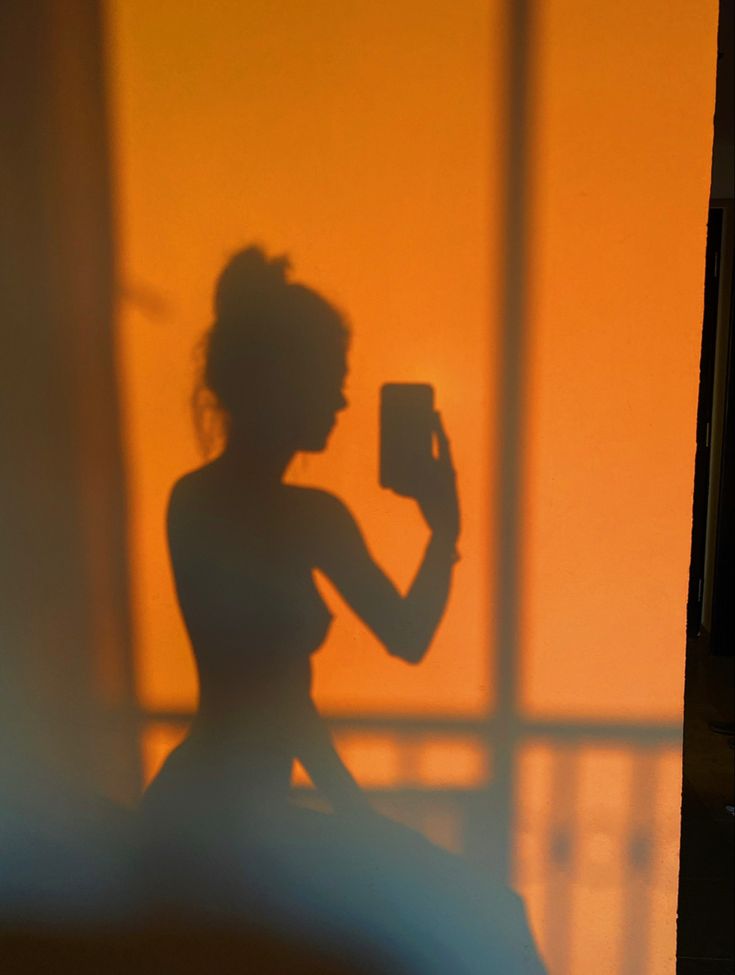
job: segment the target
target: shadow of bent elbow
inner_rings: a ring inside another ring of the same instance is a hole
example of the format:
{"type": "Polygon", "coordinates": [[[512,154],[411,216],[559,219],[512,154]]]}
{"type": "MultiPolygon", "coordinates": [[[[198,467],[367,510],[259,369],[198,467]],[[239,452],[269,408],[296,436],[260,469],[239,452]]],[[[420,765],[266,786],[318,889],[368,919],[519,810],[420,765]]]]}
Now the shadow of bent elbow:
{"type": "Polygon", "coordinates": [[[424,642],[418,643],[407,643],[403,642],[399,644],[391,646],[388,649],[391,656],[395,657],[412,666],[416,666],[423,661],[429,648],[429,644],[424,642]]]}

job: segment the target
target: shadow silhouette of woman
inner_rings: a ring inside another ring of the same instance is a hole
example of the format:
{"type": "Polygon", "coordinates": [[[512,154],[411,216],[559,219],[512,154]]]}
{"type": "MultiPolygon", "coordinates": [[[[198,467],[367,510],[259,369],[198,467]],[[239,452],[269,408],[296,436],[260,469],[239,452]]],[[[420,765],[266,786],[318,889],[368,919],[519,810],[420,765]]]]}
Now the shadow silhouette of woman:
{"type": "Polygon", "coordinates": [[[343,390],[347,370],[348,330],[340,313],[315,291],[290,279],[288,262],[252,246],[234,255],[220,275],[215,293],[215,321],[205,339],[203,386],[221,414],[226,446],[215,460],[181,478],[173,488],[168,511],[168,539],[178,599],[196,659],[200,689],[199,708],[187,739],[171,754],[144,797],[142,811],[159,848],[170,852],[164,879],[179,908],[244,916],[315,939],[377,947],[390,943],[392,955],[410,972],[541,972],[517,898],[499,884],[488,887],[455,859],[411,831],[377,816],[341,759],[311,697],[311,656],[325,640],[332,618],[314,583],[313,570],[322,571],[389,653],[415,665],[425,655],[446,606],[459,531],[459,511],[449,443],[436,414],[437,456],[423,478],[417,499],[431,534],[411,587],[402,595],[374,561],[353,516],[339,498],[326,492],[284,483],[285,472],[295,453],[324,451],[339,412],[347,406],[343,390]],[[330,816],[298,807],[289,800],[293,760],[299,759],[334,811],[330,816]]]}

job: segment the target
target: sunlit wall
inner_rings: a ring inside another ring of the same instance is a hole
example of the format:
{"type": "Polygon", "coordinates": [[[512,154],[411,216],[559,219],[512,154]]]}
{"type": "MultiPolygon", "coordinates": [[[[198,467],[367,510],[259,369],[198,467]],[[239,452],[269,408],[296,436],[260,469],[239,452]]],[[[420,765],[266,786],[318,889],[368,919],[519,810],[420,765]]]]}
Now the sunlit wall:
{"type": "Polygon", "coordinates": [[[348,411],[341,416],[327,453],[298,458],[289,475],[298,482],[327,486],[351,506],[378,560],[403,586],[420,558],[426,532],[413,505],[379,489],[377,478],[377,389],[387,380],[432,382],[453,444],[463,508],[462,554],[445,620],[427,660],[416,670],[389,658],[322,581],[337,620],[316,659],[316,697],[334,721],[344,758],[382,806],[452,849],[480,852],[494,810],[509,809],[510,832],[501,836],[552,973],[672,972],[678,835],[679,747],[695,408],[714,75],[716,4],[550,1],[532,7],[524,37],[528,55],[526,311],[522,391],[519,646],[496,648],[498,498],[506,252],[511,18],[501,0],[415,2],[219,0],[210,6],[182,0],[110,0],[107,7],[119,258],[119,359],[129,479],[131,565],[141,742],[150,775],[182,732],[197,699],[193,666],[172,591],[163,526],[168,489],[179,474],[202,462],[189,411],[197,341],[210,322],[212,282],[231,251],[252,240],[291,255],[297,276],[322,291],[345,311],[353,328],[348,411]],[[519,681],[498,725],[498,651],[511,656],[519,681]]]}

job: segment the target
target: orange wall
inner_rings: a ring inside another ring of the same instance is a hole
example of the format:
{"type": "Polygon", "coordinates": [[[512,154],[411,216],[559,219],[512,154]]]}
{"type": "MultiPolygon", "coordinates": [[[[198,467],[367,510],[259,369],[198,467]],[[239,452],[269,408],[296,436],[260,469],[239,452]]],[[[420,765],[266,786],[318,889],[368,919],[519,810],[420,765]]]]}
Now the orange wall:
{"type": "MultiPolygon", "coordinates": [[[[297,276],[322,290],[347,312],[354,330],[349,399],[327,453],[297,460],[290,476],[337,491],[354,510],[378,559],[403,584],[419,558],[426,532],[414,507],[377,487],[377,393],[383,380],[433,381],[455,450],[464,515],[463,554],[445,621],[426,663],[414,670],[388,658],[331,592],[326,595],[338,613],[328,644],[317,656],[317,700],[330,713],[481,716],[493,713],[493,500],[503,203],[505,20],[500,0],[401,0],[393,5],[354,0],[269,1],[111,0],[108,4],[120,259],[119,357],[128,459],[138,692],[145,709],[189,709],[195,702],[194,674],[171,586],[162,527],[167,491],[179,473],[201,462],[187,409],[194,376],[193,347],[210,320],[212,282],[229,253],[252,238],[292,255],[297,276]]],[[[516,873],[554,973],[671,972],[675,932],[679,779],[678,741],[643,752],[635,743],[638,724],[677,726],[681,713],[695,411],[714,82],[716,3],[684,0],[543,0],[536,11],[531,58],[529,336],[524,402],[520,683],[520,719],[630,723],[630,740],[591,745],[581,731],[563,744],[529,738],[520,748],[514,810],[516,873]],[[654,838],[654,866],[645,877],[623,867],[628,834],[644,824],[654,838]],[[646,916],[647,946],[636,962],[620,937],[633,904],[646,916]],[[560,828],[577,838],[574,867],[554,866],[549,852],[560,828]],[[557,938],[562,904],[572,931],[565,946],[557,938]]],[[[346,733],[340,745],[367,785],[411,781],[480,787],[494,773],[488,745],[471,736],[410,743],[346,733]]],[[[180,730],[160,725],[148,741],[152,768],[180,730]]],[[[457,825],[439,809],[436,830],[455,845],[457,825]]]]}
{"type": "Polygon", "coordinates": [[[672,721],[680,718],[683,689],[684,627],[691,524],[695,416],[702,312],[704,247],[711,152],[717,7],[716,3],[557,0],[539,4],[533,168],[532,305],[525,538],[523,690],[526,707],[536,714],[672,721]]]}
{"type": "Polygon", "coordinates": [[[330,487],[351,504],[377,556],[402,584],[411,579],[427,534],[414,505],[380,490],[377,483],[377,396],[381,381],[432,381],[455,449],[464,513],[463,555],[450,608],[431,656],[418,672],[388,658],[370,635],[342,610],[317,661],[317,696],[328,710],[484,712],[491,696],[488,674],[489,510],[492,407],[494,269],[497,265],[497,180],[490,178],[499,155],[499,58],[490,58],[490,38],[498,35],[498,14],[484,2],[449,4],[295,3],[275,16],[271,2],[199,4],[160,1],[111,4],[122,287],[120,350],[129,452],[140,700],[150,707],[192,706],[195,690],[188,648],[173,600],[161,525],[167,492],[179,473],[200,463],[186,402],[194,379],[192,349],[210,320],[213,281],[231,251],[253,239],[292,255],[297,275],[325,293],[346,311],[355,330],[348,393],[353,406],[341,419],[327,454],[296,461],[294,478],[330,487]]]}

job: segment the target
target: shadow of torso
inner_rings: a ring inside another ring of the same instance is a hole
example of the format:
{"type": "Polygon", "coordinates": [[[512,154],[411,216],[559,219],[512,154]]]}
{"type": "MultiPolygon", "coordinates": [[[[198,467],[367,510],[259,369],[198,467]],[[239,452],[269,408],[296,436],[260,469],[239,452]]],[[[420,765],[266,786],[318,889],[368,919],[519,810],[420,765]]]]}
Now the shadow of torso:
{"type": "Polygon", "coordinates": [[[217,461],[179,480],[169,506],[169,542],[178,598],[196,659],[200,684],[200,705],[188,737],[168,758],[142,801],[146,872],[155,909],[207,924],[244,920],[287,938],[359,955],[379,949],[387,959],[384,971],[428,975],[493,971],[529,975],[542,973],[519,899],[504,885],[480,876],[458,858],[437,848],[413,831],[375,815],[364,818],[316,813],[289,801],[292,765],[315,726],[306,718],[311,688],[311,656],[325,640],[332,617],[314,584],[313,571],[328,562],[332,531],[321,492],[283,484],[235,481],[217,461]]]}
{"type": "MultiPolygon", "coordinates": [[[[303,707],[311,692],[311,655],[324,643],[332,618],[312,578],[329,527],[320,523],[316,491],[289,485],[234,483],[216,462],[179,480],[172,495],[169,518],[169,543],[178,599],[195,657],[200,689],[199,708],[187,740],[173,754],[148,793],[148,803],[174,788],[174,777],[182,791],[188,787],[211,807],[236,802],[241,813],[251,806],[274,805],[288,801],[292,765],[308,727],[302,719],[303,707]]],[[[181,791],[175,803],[179,813],[192,804],[181,791]]]]}

